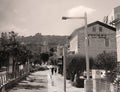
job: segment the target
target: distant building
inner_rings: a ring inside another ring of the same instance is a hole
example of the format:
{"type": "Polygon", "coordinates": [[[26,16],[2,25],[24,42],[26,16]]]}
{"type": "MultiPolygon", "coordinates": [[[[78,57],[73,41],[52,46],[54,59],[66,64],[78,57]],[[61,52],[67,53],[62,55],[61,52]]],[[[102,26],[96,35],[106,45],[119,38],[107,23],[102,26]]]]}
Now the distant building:
{"type": "Polygon", "coordinates": [[[112,24],[110,24],[115,18],[114,13],[115,13],[114,9],[108,14],[110,15],[105,16],[103,20],[103,22],[114,27],[116,27],[112,24]]]}
{"type": "Polygon", "coordinates": [[[103,22],[109,25],[111,25],[115,27],[115,21],[118,22],[115,20],[120,18],[120,6],[119,6],[117,7],[116,7],[113,9],[111,11],[108,15],[104,17],[103,22]],[[114,22],[113,23],[113,21],[114,21],[114,22]]]}
{"type": "Polygon", "coordinates": [[[57,54],[58,58],[62,58],[63,54],[63,46],[59,45],[57,47],[57,54]]]}
{"type": "Polygon", "coordinates": [[[44,41],[42,46],[41,47],[40,51],[41,49],[41,53],[44,53],[49,52],[48,42],[46,41],[44,41]]]}
{"type": "MultiPolygon", "coordinates": [[[[103,52],[103,51],[108,52],[116,51],[116,30],[115,28],[104,23],[99,21],[95,21],[95,22],[88,24],[88,50],[89,56],[94,57],[103,52]]],[[[70,44],[69,51],[76,54],[78,53],[82,55],[85,55],[85,46],[84,42],[85,44],[84,37],[84,27],[82,27],[77,29],[70,35],[69,40],[70,40],[70,44]]]]}

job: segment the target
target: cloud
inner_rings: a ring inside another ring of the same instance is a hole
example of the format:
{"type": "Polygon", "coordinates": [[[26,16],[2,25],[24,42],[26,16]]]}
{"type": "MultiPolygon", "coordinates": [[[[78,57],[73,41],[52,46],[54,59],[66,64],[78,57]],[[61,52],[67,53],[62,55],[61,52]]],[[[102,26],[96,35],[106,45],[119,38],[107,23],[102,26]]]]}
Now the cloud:
{"type": "Polygon", "coordinates": [[[78,6],[73,8],[69,10],[68,9],[67,16],[70,17],[79,17],[84,16],[85,11],[87,14],[94,12],[92,11],[95,11],[95,9],[93,9],[83,6],[78,6]]]}

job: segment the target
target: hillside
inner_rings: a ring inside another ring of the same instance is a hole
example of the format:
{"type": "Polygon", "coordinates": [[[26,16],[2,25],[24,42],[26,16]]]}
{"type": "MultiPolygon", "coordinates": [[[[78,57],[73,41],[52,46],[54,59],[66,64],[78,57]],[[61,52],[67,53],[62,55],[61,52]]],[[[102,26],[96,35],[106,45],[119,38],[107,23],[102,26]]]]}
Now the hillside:
{"type": "Polygon", "coordinates": [[[66,43],[67,41],[68,36],[63,36],[49,35],[43,35],[39,33],[35,34],[34,36],[20,37],[19,41],[27,45],[29,49],[30,49],[35,52],[39,52],[40,47],[44,45],[43,44],[45,41],[47,43],[49,48],[53,48],[57,47],[58,44],[62,45],[66,43]]]}

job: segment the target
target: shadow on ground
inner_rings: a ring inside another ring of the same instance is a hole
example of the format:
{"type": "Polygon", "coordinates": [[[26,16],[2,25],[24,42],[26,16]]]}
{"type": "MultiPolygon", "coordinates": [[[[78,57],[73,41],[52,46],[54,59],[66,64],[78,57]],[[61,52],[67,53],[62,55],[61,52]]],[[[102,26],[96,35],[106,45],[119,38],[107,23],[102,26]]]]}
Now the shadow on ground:
{"type": "Polygon", "coordinates": [[[43,75],[37,75],[31,74],[22,81],[16,85],[15,85],[13,89],[16,90],[21,89],[34,90],[39,90],[47,88],[48,87],[44,84],[47,84],[47,81],[44,79],[43,78],[47,76],[43,75]]]}
{"type": "Polygon", "coordinates": [[[33,85],[16,85],[15,87],[19,88],[20,89],[29,89],[29,90],[33,89],[37,89],[38,90],[39,89],[46,88],[46,87],[42,85],[43,86],[33,85]]]}

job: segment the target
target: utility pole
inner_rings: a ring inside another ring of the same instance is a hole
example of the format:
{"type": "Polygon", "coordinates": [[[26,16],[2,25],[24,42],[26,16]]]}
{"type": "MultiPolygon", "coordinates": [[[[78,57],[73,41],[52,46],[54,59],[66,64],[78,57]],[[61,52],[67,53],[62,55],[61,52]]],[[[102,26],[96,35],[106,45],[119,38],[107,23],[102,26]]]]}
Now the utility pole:
{"type": "Polygon", "coordinates": [[[66,46],[64,46],[63,49],[63,68],[64,80],[64,92],[66,92],[66,46]]]}
{"type": "Polygon", "coordinates": [[[89,80],[89,62],[88,49],[88,39],[87,26],[87,16],[86,11],[84,16],[85,24],[85,29],[84,33],[85,37],[85,48],[86,60],[86,68],[87,76],[87,80],[89,80]]]}

